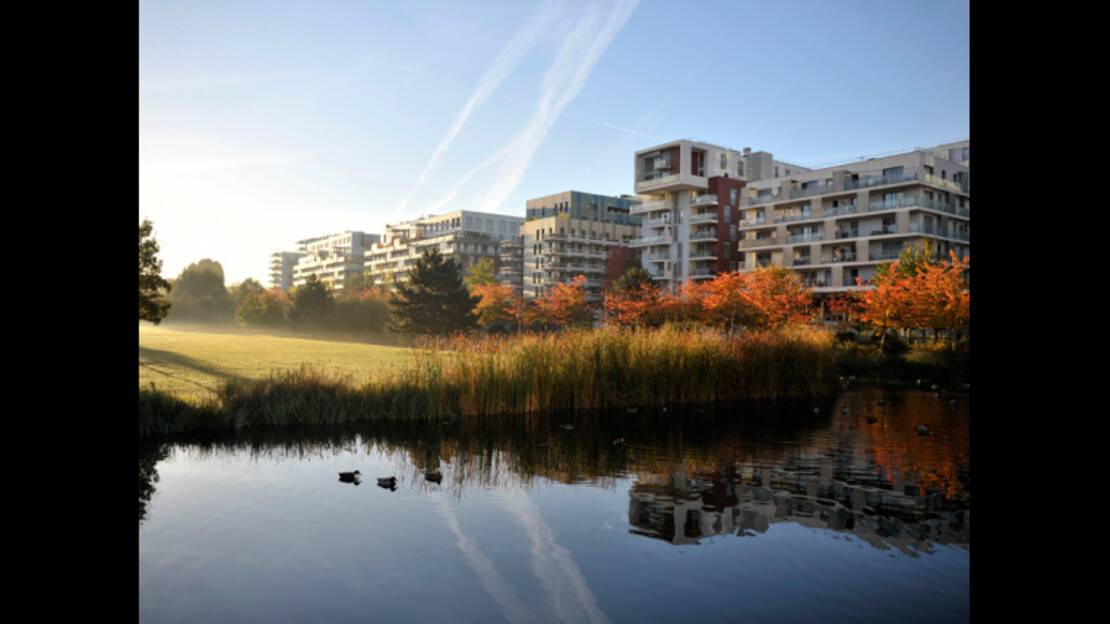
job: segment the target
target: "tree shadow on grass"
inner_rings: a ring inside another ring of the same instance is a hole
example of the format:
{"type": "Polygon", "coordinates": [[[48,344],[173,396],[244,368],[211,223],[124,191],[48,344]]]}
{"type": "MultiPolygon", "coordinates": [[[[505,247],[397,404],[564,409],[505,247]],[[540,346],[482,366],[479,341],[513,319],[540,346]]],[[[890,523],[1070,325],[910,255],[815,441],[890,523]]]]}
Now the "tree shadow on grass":
{"type": "MultiPolygon", "coordinates": [[[[246,378],[174,352],[149,348],[140,346],[139,351],[140,360],[145,359],[150,360],[150,364],[163,364],[177,366],[218,378],[222,382],[246,381],[246,378]]],[[[175,376],[164,371],[157,371],[168,376],[175,376]]],[[[198,386],[206,387],[196,382],[192,382],[198,386]]]]}

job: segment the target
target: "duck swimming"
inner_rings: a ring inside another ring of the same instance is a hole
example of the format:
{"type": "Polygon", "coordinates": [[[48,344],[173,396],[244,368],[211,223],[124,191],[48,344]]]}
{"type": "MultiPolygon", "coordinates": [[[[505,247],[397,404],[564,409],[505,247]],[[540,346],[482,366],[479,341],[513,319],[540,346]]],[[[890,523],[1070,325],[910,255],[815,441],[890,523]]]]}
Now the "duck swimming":
{"type": "Polygon", "coordinates": [[[920,435],[929,435],[930,431],[928,427],[924,424],[919,424],[917,428],[917,433],[920,435]]]}
{"type": "Polygon", "coordinates": [[[442,474],[438,471],[431,472],[425,472],[425,479],[430,482],[437,483],[441,483],[442,479],[442,474]]]}
{"type": "Polygon", "coordinates": [[[391,476],[387,478],[378,478],[377,482],[379,486],[384,488],[393,490],[396,486],[396,478],[391,476]]]}

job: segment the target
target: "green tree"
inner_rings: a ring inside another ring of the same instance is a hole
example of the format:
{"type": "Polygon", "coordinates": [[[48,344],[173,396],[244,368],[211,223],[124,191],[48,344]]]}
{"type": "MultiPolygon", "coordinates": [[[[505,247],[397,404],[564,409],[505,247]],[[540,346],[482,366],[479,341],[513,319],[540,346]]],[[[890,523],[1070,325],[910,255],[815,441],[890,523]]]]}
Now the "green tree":
{"type": "Polygon", "coordinates": [[[292,289],[292,305],[289,311],[290,320],[300,325],[318,328],[327,321],[331,312],[334,302],[330,288],[327,284],[319,280],[317,276],[313,274],[308,277],[305,284],[292,289]]]}
{"type": "Polygon", "coordinates": [[[490,257],[482,257],[468,268],[465,280],[466,284],[471,288],[481,285],[487,285],[497,283],[496,266],[495,261],[490,257]]]}
{"type": "Polygon", "coordinates": [[[169,319],[177,321],[186,320],[207,322],[218,321],[231,321],[234,311],[234,304],[230,297],[224,284],[224,273],[221,264],[207,258],[187,266],[173,283],[173,288],[168,298],[174,307],[169,319]]]}
{"type": "Polygon", "coordinates": [[[253,292],[245,296],[238,304],[236,310],[236,320],[242,325],[274,327],[281,326],[284,322],[291,306],[290,297],[279,288],[257,292],[253,292]]]}
{"type": "Polygon", "coordinates": [[[435,247],[427,249],[408,272],[409,281],[398,283],[390,301],[391,315],[390,330],[395,333],[426,334],[450,333],[472,329],[477,321],[473,312],[480,298],[471,295],[465,285],[458,265],[452,260],[445,260],[435,247]]]}
{"type": "Polygon", "coordinates": [[[627,270],[610,284],[608,290],[615,294],[627,294],[635,291],[645,285],[654,283],[651,276],[647,271],[640,266],[634,266],[627,270]]]}
{"type": "Polygon", "coordinates": [[[252,278],[247,278],[242,282],[229,287],[230,296],[236,307],[247,297],[253,294],[263,293],[266,290],[262,284],[252,278]]]}
{"type": "Polygon", "coordinates": [[[144,220],[139,226],[139,321],[146,320],[158,325],[167,314],[171,304],[164,299],[163,294],[171,289],[170,283],[161,277],[162,261],[157,258],[159,247],[157,242],[152,235],[152,223],[148,220],[144,220]]]}

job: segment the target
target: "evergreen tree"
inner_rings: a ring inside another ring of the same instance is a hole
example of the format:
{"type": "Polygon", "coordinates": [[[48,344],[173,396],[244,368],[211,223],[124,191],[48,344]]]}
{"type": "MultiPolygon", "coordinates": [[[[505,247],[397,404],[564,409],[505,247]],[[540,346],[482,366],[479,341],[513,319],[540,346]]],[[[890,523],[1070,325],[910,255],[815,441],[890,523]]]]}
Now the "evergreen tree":
{"type": "Polygon", "coordinates": [[[392,319],[388,328],[395,333],[428,334],[450,333],[472,329],[477,321],[473,312],[480,298],[471,296],[463,280],[461,271],[454,261],[444,259],[436,247],[430,247],[408,272],[410,280],[397,284],[390,301],[392,319]]]}
{"type": "Polygon", "coordinates": [[[299,324],[318,327],[327,320],[333,305],[333,298],[329,287],[314,274],[308,276],[304,285],[294,288],[292,294],[292,305],[289,311],[290,320],[299,324]]]}
{"type": "Polygon", "coordinates": [[[145,219],[139,227],[139,320],[145,320],[158,324],[166,316],[171,304],[164,300],[163,293],[170,290],[171,286],[168,281],[161,277],[162,261],[157,258],[159,247],[157,242],[152,236],[152,223],[145,219]]]}

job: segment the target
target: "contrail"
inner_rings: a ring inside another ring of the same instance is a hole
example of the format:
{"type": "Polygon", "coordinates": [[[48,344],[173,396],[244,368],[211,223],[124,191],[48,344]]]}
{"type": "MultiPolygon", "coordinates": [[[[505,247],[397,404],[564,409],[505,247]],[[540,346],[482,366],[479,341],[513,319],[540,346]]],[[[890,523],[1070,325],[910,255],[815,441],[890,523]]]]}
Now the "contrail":
{"type": "Polygon", "coordinates": [[[432,170],[447,151],[475,109],[485,102],[507,76],[516,68],[527,52],[541,40],[549,23],[555,18],[561,9],[561,3],[547,2],[538,12],[527,20],[516,32],[498,56],[486,70],[475,88],[447,131],[436,146],[414,184],[401,200],[394,211],[395,215],[405,210],[410,197],[419,190],[432,170]]]}
{"type": "Polygon", "coordinates": [[[543,82],[544,87],[536,112],[526,127],[509,142],[516,146],[506,159],[498,176],[491,185],[480,210],[490,212],[499,208],[519,183],[539,147],[544,141],[554,122],[585,84],[597,62],[638,6],[638,0],[623,0],[614,7],[604,24],[590,42],[589,38],[597,18],[593,8],[579,21],[577,26],[565,39],[543,82]]]}

